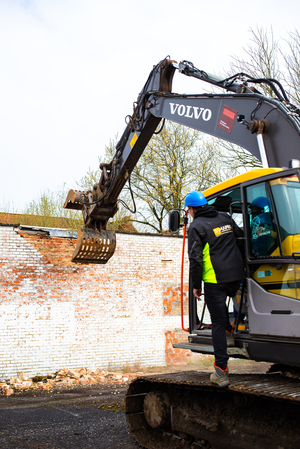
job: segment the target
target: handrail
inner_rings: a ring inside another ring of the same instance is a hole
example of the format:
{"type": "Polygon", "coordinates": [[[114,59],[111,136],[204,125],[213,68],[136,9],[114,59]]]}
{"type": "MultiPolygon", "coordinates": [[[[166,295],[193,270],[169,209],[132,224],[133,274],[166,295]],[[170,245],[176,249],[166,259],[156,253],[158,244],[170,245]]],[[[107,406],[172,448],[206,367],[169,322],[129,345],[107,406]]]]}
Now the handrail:
{"type": "Polygon", "coordinates": [[[189,332],[189,329],[186,329],[184,326],[183,313],[183,275],[184,259],[185,245],[186,231],[188,220],[188,211],[187,209],[184,222],[183,239],[182,255],[181,272],[181,326],[183,331],[188,332],[189,332]]]}

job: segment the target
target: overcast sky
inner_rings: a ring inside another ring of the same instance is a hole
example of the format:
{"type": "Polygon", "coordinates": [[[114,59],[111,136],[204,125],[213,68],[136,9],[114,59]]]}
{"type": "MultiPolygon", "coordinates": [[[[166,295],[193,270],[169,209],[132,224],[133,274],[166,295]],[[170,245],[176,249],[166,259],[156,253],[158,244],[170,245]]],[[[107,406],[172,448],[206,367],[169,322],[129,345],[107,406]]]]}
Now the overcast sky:
{"type": "MultiPolygon", "coordinates": [[[[284,39],[297,28],[300,14],[300,2],[296,0],[254,0],[247,2],[216,0],[53,0],[0,0],[0,149],[1,155],[0,208],[8,204],[19,210],[47,189],[58,190],[65,183],[68,188],[76,188],[76,182],[89,170],[98,168],[98,157],[104,155],[104,149],[118,132],[120,136],[125,128],[125,116],[132,113],[132,104],[146,81],[152,66],[168,55],[178,61],[185,59],[193,62],[195,66],[208,72],[222,75],[228,70],[232,55],[244,57],[243,49],[251,39],[250,28],[273,26],[274,37],[284,39]]],[[[199,87],[179,73],[173,84],[175,92],[201,93],[199,87]]]]}

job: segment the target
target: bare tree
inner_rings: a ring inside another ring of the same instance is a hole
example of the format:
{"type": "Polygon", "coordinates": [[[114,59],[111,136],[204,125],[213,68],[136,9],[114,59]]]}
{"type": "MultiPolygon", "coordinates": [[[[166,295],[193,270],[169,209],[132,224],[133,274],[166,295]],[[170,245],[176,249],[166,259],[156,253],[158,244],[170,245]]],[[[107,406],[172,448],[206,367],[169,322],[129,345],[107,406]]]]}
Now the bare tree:
{"type": "Polygon", "coordinates": [[[287,53],[281,52],[282,55],[285,62],[286,73],[284,73],[284,78],[286,83],[289,88],[289,92],[290,96],[294,102],[298,105],[300,105],[300,35],[297,29],[296,31],[290,33],[290,40],[286,41],[288,45],[289,52],[287,53]]]}
{"type": "Polygon", "coordinates": [[[247,150],[232,143],[221,140],[219,140],[218,144],[220,149],[222,164],[224,168],[230,169],[230,173],[234,173],[238,174],[242,171],[258,168],[262,168],[262,164],[259,159],[258,159],[247,150]]]}
{"type": "MultiPolygon", "coordinates": [[[[278,40],[274,39],[272,26],[270,31],[258,26],[256,30],[250,29],[251,36],[249,44],[243,49],[246,55],[246,57],[242,59],[236,56],[232,56],[232,61],[230,65],[230,73],[233,74],[237,72],[244,72],[254,78],[270,78],[279,79],[283,77],[280,68],[280,49],[278,40]]],[[[261,84],[260,88],[263,93],[268,96],[274,96],[272,88],[265,84],[261,84]]]]}

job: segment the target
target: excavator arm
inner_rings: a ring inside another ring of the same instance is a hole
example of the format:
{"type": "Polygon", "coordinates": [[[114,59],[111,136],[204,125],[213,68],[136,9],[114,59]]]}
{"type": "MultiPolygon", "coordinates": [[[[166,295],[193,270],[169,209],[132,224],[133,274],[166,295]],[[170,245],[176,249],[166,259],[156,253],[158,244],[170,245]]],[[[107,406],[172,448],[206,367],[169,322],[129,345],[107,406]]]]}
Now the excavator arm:
{"type": "Polygon", "coordinates": [[[134,106],[132,115],[127,117],[127,125],[123,134],[116,147],[115,153],[110,163],[100,163],[101,175],[99,182],[89,191],[70,190],[65,203],[64,208],[82,210],[86,229],[79,231],[77,245],[72,260],[79,263],[106,263],[114,252],[116,241],[114,232],[106,230],[107,221],[117,213],[119,195],[151,138],[156,131],[161,120],[167,119],[241,146],[262,161],[264,167],[287,165],[288,161],[299,158],[300,111],[290,103],[279,81],[267,79],[255,79],[243,73],[225,79],[221,79],[198,69],[189,61],[176,62],[166,58],[154,67],[134,106]],[[175,71],[194,77],[226,91],[226,93],[178,94],[172,92],[172,81],[175,71]],[[274,97],[266,97],[259,92],[254,85],[267,84],[274,94],[274,97]]]}

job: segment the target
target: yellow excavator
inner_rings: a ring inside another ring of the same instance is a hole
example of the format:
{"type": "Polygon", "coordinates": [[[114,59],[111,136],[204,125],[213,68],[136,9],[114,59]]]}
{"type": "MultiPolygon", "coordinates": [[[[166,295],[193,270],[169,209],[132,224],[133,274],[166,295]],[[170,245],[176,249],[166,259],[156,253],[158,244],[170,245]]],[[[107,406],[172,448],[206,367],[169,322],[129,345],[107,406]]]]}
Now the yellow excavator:
{"type": "MultiPolygon", "coordinates": [[[[262,161],[263,168],[249,171],[210,188],[204,192],[207,201],[219,211],[230,214],[244,231],[243,244],[245,256],[246,278],[237,296],[233,299],[237,315],[234,333],[234,345],[227,348],[230,357],[274,363],[270,372],[262,375],[230,374],[230,385],[225,388],[214,386],[206,373],[190,372],[141,377],[130,384],[126,398],[126,413],[131,432],[142,446],[149,449],[172,448],[291,449],[300,448],[300,432],[298,422],[300,407],[300,165],[300,110],[291,103],[281,84],[275,79],[254,78],[244,73],[222,79],[197,68],[189,61],[176,62],[167,58],[158,63],[153,69],[134,106],[110,164],[100,164],[101,178],[91,191],[70,190],[64,207],[83,211],[85,229],[78,231],[78,242],[72,260],[77,263],[106,263],[113,255],[116,243],[115,232],[106,230],[107,221],[118,211],[118,197],[145,148],[161,122],[167,119],[241,146],[262,161]],[[180,94],[172,92],[172,81],[175,72],[198,79],[221,89],[220,93],[180,94]],[[255,227],[254,205],[260,209],[260,228],[255,227]],[[266,96],[259,91],[263,84],[267,85],[273,96],[266,96]],[[269,231],[264,233],[262,224],[269,231]]],[[[183,348],[198,353],[213,355],[213,350],[210,326],[198,317],[196,300],[190,288],[188,342],[175,344],[174,348],[183,348]]],[[[175,210],[170,213],[169,222],[170,232],[178,232],[181,225],[181,210],[175,210]]]]}

